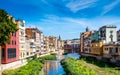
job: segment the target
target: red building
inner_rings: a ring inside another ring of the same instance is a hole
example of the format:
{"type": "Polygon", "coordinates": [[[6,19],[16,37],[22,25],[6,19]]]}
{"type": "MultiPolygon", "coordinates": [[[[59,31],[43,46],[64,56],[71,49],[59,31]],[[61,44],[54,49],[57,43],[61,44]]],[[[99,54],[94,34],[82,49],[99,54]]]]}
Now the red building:
{"type": "Polygon", "coordinates": [[[9,34],[11,35],[10,43],[8,44],[3,45],[2,48],[2,64],[4,64],[9,63],[14,61],[19,60],[19,35],[18,37],[19,31],[15,32],[17,33],[13,33],[9,34]]]}

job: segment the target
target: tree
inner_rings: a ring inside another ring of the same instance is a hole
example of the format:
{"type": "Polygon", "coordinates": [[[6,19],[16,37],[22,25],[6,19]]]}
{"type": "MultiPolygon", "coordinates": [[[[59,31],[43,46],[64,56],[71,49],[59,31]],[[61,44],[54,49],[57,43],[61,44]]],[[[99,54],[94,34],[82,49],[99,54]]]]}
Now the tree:
{"type": "Polygon", "coordinates": [[[13,33],[17,31],[17,26],[13,21],[13,17],[12,17],[9,15],[8,14],[5,10],[1,9],[0,10],[0,64],[1,62],[1,54],[2,56],[1,51],[1,46],[10,42],[10,33],[12,32],[13,33]]]}

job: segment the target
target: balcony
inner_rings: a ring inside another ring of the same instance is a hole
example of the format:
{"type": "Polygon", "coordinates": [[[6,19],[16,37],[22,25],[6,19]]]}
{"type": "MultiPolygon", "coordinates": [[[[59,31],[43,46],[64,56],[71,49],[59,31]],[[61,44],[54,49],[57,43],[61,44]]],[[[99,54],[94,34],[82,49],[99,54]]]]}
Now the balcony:
{"type": "Polygon", "coordinates": [[[115,52],[111,52],[110,55],[113,56],[119,56],[120,54],[115,52]]]}

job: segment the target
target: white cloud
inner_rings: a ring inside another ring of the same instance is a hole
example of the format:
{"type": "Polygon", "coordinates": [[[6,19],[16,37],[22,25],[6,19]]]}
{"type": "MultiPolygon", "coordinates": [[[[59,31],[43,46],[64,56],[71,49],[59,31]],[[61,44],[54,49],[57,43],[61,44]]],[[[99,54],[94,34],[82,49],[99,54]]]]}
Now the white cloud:
{"type": "Polygon", "coordinates": [[[42,30],[43,33],[48,36],[49,35],[59,36],[57,35],[60,34],[62,36],[64,36],[64,38],[72,38],[79,37],[80,33],[80,32],[84,32],[86,27],[88,26],[90,29],[91,30],[98,30],[99,28],[100,27],[104,25],[116,25],[119,29],[120,27],[120,17],[112,17],[114,16],[108,17],[97,17],[93,19],[87,18],[89,19],[85,18],[81,18],[77,19],[68,17],[61,17],[54,15],[46,15],[44,19],[40,20],[41,21],[35,24],[28,24],[31,25],[38,25],[37,27],[41,30],[42,30]]]}
{"type": "Polygon", "coordinates": [[[101,15],[103,15],[107,13],[113,9],[114,7],[120,3],[120,0],[117,0],[113,2],[112,3],[105,6],[104,5],[103,11],[101,15]]]}
{"type": "Polygon", "coordinates": [[[120,18],[118,17],[110,16],[112,17],[97,17],[93,19],[81,18],[78,19],[66,17],[60,17],[53,15],[47,15],[46,18],[41,20],[41,23],[47,25],[55,27],[59,27],[64,28],[65,27],[72,28],[76,28],[74,29],[81,27],[82,28],[86,28],[87,26],[91,29],[95,29],[94,30],[99,28],[100,27],[104,25],[118,25],[116,26],[120,27],[120,18]]]}
{"type": "Polygon", "coordinates": [[[66,7],[70,8],[71,11],[76,12],[83,9],[88,8],[94,5],[98,0],[74,0],[76,1],[73,0],[69,2],[66,4],[66,7]]]}

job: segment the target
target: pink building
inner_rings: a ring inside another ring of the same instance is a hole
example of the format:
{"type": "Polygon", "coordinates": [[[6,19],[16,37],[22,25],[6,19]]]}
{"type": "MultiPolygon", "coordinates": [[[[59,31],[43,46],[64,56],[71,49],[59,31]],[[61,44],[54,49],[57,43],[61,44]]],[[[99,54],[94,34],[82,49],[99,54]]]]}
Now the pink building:
{"type": "Polygon", "coordinates": [[[11,36],[10,43],[8,44],[3,45],[2,48],[2,64],[5,64],[16,61],[17,60],[19,60],[19,38],[18,33],[19,35],[18,30],[16,33],[12,33],[10,34],[11,36]]]}

